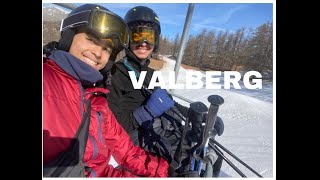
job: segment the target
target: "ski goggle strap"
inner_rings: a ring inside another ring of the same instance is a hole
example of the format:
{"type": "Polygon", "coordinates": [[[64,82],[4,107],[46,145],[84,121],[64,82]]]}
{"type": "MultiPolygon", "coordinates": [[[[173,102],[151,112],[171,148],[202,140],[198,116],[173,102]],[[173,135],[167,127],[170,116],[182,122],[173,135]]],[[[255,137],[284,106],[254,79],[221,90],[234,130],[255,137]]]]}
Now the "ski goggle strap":
{"type": "Polygon", "coordinates": [[[83,25],[87,25],[90,30],[95,34],[97,34],[99,38],[106,39],[118,39],[121,43],[112,42],[116,45],[115,48],[118,49],[123,49],[124,47],[128,47],[129,39],[129,30],[127,25],[123,19],[115,14],[111,13],[111,12],[99,9],[92,10],[87,10],[70,16],[64,19],[61,24],[61,32],[69,28],[75,27],[83,25]]]}
{"type": "Polygon", "coordinates": [[[145,27],[134,27],[136,28],[131,28],[130,35],[130,42],[135,44],[139,44],[144,41],[146,41],[151,45],[155,45],[157,41],[157,31],[154,31],[156,30],[145,27]]]}

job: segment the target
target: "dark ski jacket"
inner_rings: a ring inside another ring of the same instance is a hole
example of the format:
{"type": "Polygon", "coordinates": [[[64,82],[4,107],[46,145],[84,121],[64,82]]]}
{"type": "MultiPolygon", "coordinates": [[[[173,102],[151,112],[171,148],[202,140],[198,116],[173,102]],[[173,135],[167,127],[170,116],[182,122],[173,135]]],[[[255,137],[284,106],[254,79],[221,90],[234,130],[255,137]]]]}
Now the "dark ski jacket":
{"type": "MultiPolygon", "coordinates": [[[[107,86],[110,92],[107,96],[110,108],[115,115],[117,120],[128,133],[138,129],[139,125],[134,118],[133,113],[138,107],[145,104],[148,99],[149,95],[144,89],[134,89],[128,72],[132,70],[138,74],[142,71],[147,71],[147,74],[145,78],[144,85],[146,88],[149,85],[154,69],[147,67],[150,63],[149,58],[141,62],[134,57],[128,55],[120,60],[116,62],[112,70],[111,85],[107,86]]],[[[188,108],[176,103],[174,108],[178,108],[182,115],[186,116],[188,108]]]]}

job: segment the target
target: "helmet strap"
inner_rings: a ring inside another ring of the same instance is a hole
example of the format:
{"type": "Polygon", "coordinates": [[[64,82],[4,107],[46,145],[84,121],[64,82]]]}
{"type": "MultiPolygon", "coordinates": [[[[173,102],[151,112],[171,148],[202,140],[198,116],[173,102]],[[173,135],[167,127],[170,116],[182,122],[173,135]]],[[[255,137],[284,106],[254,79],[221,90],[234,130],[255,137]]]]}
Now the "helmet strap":
{"type": "Polygon", "coordinates": [[[57,49],[62,50],[68,52],[71,46],[75,32],[73,29],[67,29],[62,35],[60,39],[59,44],[57,48],[57,49]]]}

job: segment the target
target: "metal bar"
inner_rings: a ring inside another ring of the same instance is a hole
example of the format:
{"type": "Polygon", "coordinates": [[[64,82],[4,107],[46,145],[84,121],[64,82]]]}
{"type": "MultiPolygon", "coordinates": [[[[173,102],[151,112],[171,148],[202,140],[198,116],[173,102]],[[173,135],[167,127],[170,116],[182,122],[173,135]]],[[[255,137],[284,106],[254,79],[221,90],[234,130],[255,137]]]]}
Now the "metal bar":
{"type": "Polygon", "coordinates": [[[236,167],[228,158],[224,156],[222,152],[216,147],[218,146],[212,146],[212,147],[216,152],[217,153],[232,167],[241,177],[246,177],[241,171],[241,170],[236,167]]]}
{"type": "Polygon", "coordinates": [[[243,165],[253,172],[254,173],[259,177],[263,178],[263,177],[248,165],[240,159],[235,155],[232,153],[227,149],[215,140],[214,139],[210,139],[209,141],[209,145],[211,142],[213,146],[215,144],[218,146],[234,158],[238,161],[243,165]]]}
{"type": "Polygon", "coordinates": [[[178,74],[179,74],[179,70],[181,63],[182,58],[184,53],[184,49],[186,45],[187,34],[188,34],[189,29],[191,21],[194,8],[195,4],[196,3],[189,3],[188,10],[185,22],[182,36],[181,41],[181,47],[180,45],[179,50],[177,58],[175,65],[174,72],[175,70],[175,82],[177,82],[178,74]]]}
{"type": "Polygon", "coordinates": [[[183,100],[189,103],[193,103],[194,101],[188,99],[179,95],[174,93],[175,92],[169,91],[168,92],[169,94],[183,100]]]}

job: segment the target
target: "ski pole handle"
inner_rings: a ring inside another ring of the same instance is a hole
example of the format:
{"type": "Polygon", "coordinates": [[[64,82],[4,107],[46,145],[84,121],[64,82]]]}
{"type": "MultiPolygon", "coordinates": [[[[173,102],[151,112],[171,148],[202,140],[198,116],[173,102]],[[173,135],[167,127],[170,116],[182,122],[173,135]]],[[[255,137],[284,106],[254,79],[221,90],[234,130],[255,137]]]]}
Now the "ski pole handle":
{"type": "Polygon", "coordinates": [[[206,121],[206,123],[203,134],[203,138],[206,142],[207,143],[209,139],[210,135],[211,137],[212,130],[216,121],[217,115],[219,108],[219,106],[223,104],[224,103],[224,99],[221,96],[217,95],[212,95],[208,97],[208,101],[210,102],[210,105],[207,118],[206,121]]]}
{"type": "Polygon", "coordinates": [[[200,149],[201,150],[199,154],[193,154],[194,158],[199,161],[199,162],[200,164],[199,168],[201,168],[202,164],[200,162],[202,160],[204,160],[205,154],[204,149],[205,151],[207,144],[208,146],[209,137],[212,136],[211,133],[214,127],[215,121],[216,123],[217,113],[220,105],[223,104],[224,100],[221,96],[217,95],[212,95],[208,97],[208,101],[210,102],[210,106],[208,112],[207,118],[205,120],[205,125],[203,130],[202,131],[201,141],[193,147],[190,149],[194,152],[198,149],[200,149]]]}

